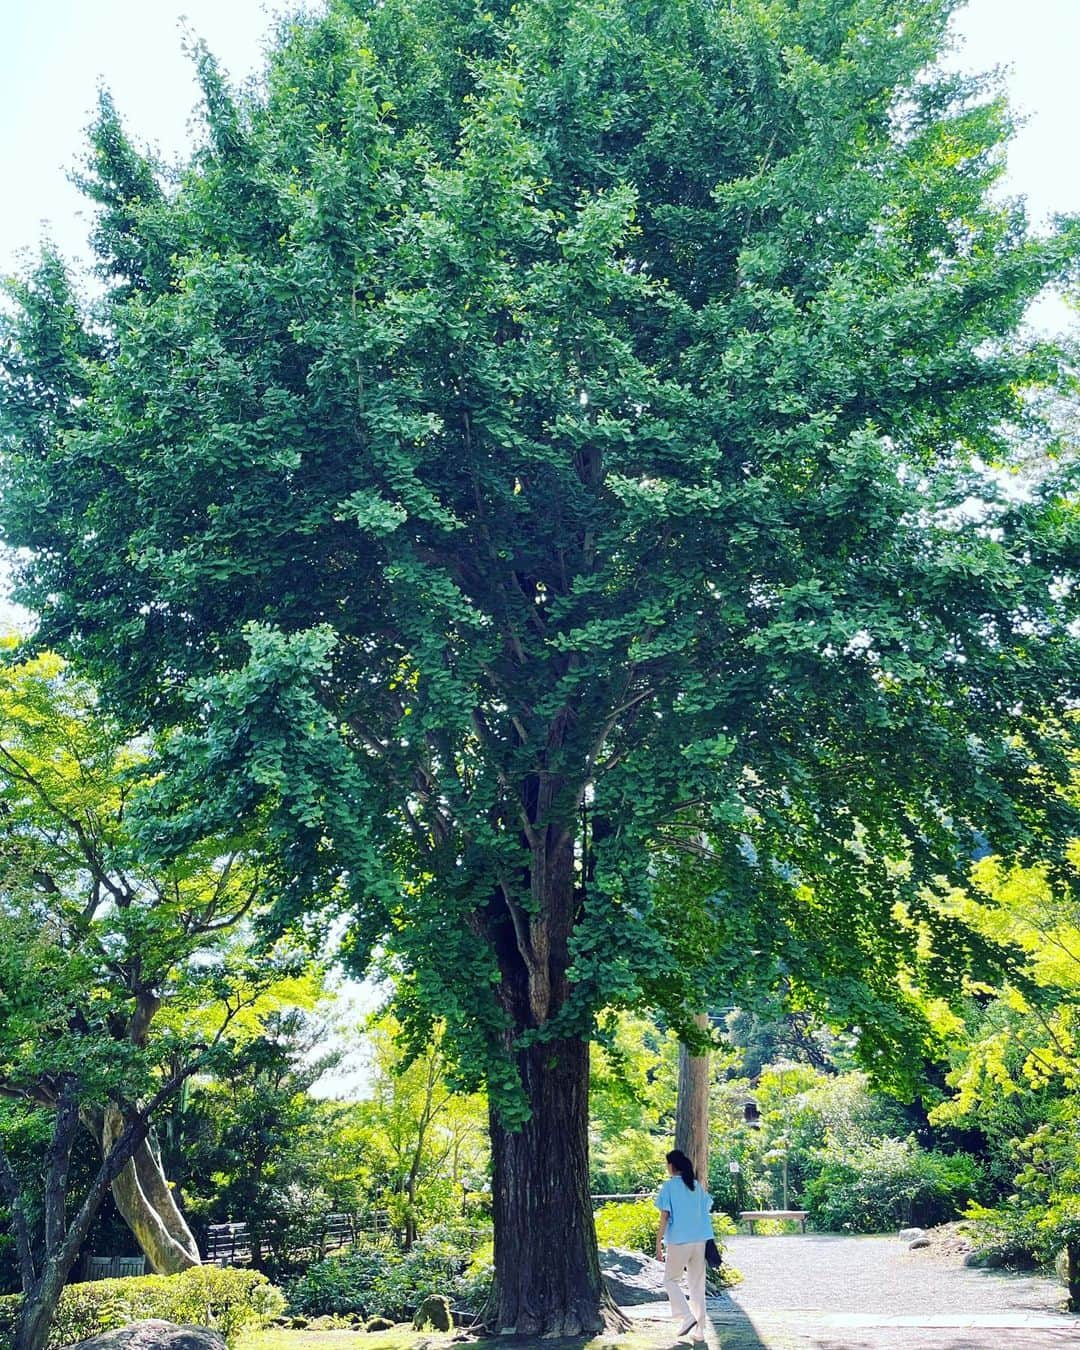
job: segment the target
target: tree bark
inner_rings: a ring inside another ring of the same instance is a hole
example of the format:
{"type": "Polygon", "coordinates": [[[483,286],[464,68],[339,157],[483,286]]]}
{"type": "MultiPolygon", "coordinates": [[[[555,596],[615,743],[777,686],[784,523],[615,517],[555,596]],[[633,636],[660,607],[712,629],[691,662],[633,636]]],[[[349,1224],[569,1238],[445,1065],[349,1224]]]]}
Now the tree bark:
{"type": "Polygon", "coordinates": [[[34,1294],[33,1300],[25,1296],[19,1323],[13,1343],[13,1350],[43,1350],[47,1343],[53,1318],[66,1276],[60,1274],[58,1266],[50,1265],[34,1294]]]}
{"type": "Polygon", "coordinates": [[[502,1334],[561,1336],[592,1335],[605,1327],[605,1312],[588,1181],[588,1051],[584,1041],[564,1040],[529,1047],[516,1058],[532,1116],[519,1131],[509,1131],[494,1114],[491,1121],[495,1239],[495,1292],[491,1329],[502,1334]]]}
{"type": "MultiPolygon", "coordinates": [[[[513,1055],[531,1116],[519,1129],[508,1128],[494,1109],[490,1118],[493,1164],[493,1205],[495,1240],[495,1284],[487,1315],[488,1328],[498,1333],[532,1336],[578,1336],[627,1325],[601,1282],[589,1186],[588,1139],[589,1046],[578,1038],[532,1042],[513,1055]]],[[[540,1028],[563,1006],[567,993],[568,945],[576,900],[572,837],[548,825],[533,853],[531,885],[534,913],[514,917],[514,943],[505,942],[499,955],[504,978],[499,989],[517,1035],[540,1028]]]]}
{"type": "Polygon", "coordinates": [[[46,1252],[40,1273],[34,1274],[29,1288],[25,1288],[19,1322],[13,1342],[13,1350],[45,1350],[58,1301],[90,1228],[116,1175],[130,1158],[133,1150],[145,1138],[146,1120],[132,1121],[120,1134],[104,1157],[90,1189],[72,1223],[57,1246],[46,1252]]]}
{"type": "MultiPolygon", "coordinates": [[[[709,1055],[692,1055],[685,1044],[680,1043],[675,1139],[675,1146],[691,1159],[696,1174],[707,1188],[709,1167],[709,1122],[710,1092],[709,1055]]],[[[708,1017],[705,1013],[695,1016],[695,1023],[704,1030],[708,1025],[708,1017]]]]}
{"type": "MultiPolygon", "coordinates": [[[[146,1139],[141,1139],[133,1155],[112,1183],[113,1200],[155,1273],[174,1274],[202,1263],[196,1241],[178,1208],[158,1160],[146,1139]]],[[[103,1155],[107,1155],[126,1124],[119,1111],[111,1107],[104,1112],[99,1138],[103,1155]]]]}

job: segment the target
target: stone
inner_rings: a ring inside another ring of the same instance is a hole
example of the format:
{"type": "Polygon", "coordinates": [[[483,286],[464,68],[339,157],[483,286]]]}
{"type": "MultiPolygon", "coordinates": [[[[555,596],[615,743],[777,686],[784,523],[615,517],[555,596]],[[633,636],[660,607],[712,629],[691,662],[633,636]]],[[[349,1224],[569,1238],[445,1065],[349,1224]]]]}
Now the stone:
{"type": "Polygon", "coordinates": [[[375,1316],[366,1323],[366,1332],[376,1332],[392,1330],[395,1324],[388,1318],[375,1316]]]}
{"type": "Polygon", "coordinates": [[[617,1305],[626,1306],[659,1301],[667,1297],[663,1287],[664,1264],[642,1253],[620,1248],[603,1248],[599,1253],[601,1273],[606,1288],[617,1305]]]}
{"type": "Polygon", "coordinates": [[[424,1298],[416,1309],[413,1321],[414,1329],[421,1330],[450,1331],[454,1324],[450,1301],[445,1295],[431,1294],[424,1298]]]}
{"type": "Polygon", "coordinates": [[[925,1236],[925,1230],[918,1227],[911,1227],[900,1230],[898,1240],[909,1243],[925,1236]]]}
{"type": "Polygon", "coordinates": [[[72,1345],[66,1350],[226,1350],[226,1342],[220,1332],[210,1328],[192,1325],[180,1325],[157,1319],[149,1319],[105,1332],[72,1345]]]}
{"type": "Polygon", "coordinates": [[[913,1240],[908,1243],[909,1250],[914,1250],[930,1248],[932,1244],[930,1238],[923,1236],[913,1240]]]}

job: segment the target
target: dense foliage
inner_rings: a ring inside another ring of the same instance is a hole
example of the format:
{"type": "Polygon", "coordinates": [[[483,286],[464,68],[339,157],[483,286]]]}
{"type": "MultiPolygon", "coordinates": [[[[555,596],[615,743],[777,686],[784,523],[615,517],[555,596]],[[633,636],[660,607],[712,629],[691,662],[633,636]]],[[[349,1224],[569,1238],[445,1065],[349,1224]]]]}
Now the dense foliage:
{"type": "Polygon", "coordinates": [[[990,1163],[1005,1195],[996,1212],[980,1210],[984,1243],[1004,1259],[1047,1260],[1064,1248],[1068,1259],[1071,1304],[1080,1309],[1080,1030],[1077,995],[1080,990],[1080,908],[1074,887],[1080,862],[1080,840],[1072,840],[1067,870],[1052,869],[1044,864],[1027,867],[988,857],[977,865],[969,887],[952,895],[952,903],[986,931],[1015,943],[1025,952],[1026,962],[1017,979],[998,986],[974,985],[960,1017],[938,1008],[939,1030],[950,1065],[948,1080],[953,1092],[932,1112],[936,1123],[973,1126],[983,1134],[990,1163]]]}
{"type": "Polygon", "coordinates": [[[459,1224],[433,1227],[406,1252],[389,1242],[359,1243],[346,1252],[311,1264],[302,1277],[288,1286],[288,1300],[291,1311],[304,1314],[355,1314],[367,1319],[378,1315],[398,1321],[410,1318],[425,1296],[435,1293],[449,1297],[453,1306],[480,1314],[490,1289],[492,1248],[483,1231],[459,1224]]]}
{"type": "MultiPolygon", "coordinates": [[[[166,1277],[158,1276],[105,1280],[69,1285],[61,1297],[48,1342],[49,1350],[59,1349],[138,1320],[156,1318],[171,1322],[215,1327],[231,1345],[243,1330],[260,1326],[281,1312],[286,1304],[282,1294],[259,1273],[246,1270],[205,1267],[166,1277]]],[[[0,1343],[9,1343],[19,1310],[18,1297],[0,1297],[0,1343]]]]}
{"type": "Polygon", "coordinates": [[[826,1162],[805,1188],[804,1198],[815,1226],[831,1232],[880,1233],[912,1226],[928,1227],[954,1219],[984,1190],[978,1163],[967,1154],[945,1155],[932,1150],[923,1150],[911,1138],[904,1140],[886,1139],[826,1162]]]}
{"type": "MultiPolygon", "coordinates": [[[[973,824],[998,847],[1020,846],[1061,803],[1047,788],[1060,774],[1072,590],[1049,583],[1071,565],[1074,524],[1051,472],[1011,501],[984,466],[1012,462],[1017,427],[1033,443],[1043,433],[1025,390],[1057,380],[1055,352],[1014,337],[1026,301],[1072,266],[1073,235],[1031,238],[1019,207],[991,196],[1008,119],[978,84],[928,74],[951,3],[820,0],[738,7],[630,3],[555,17],[543,3],[475,14],[403,0],[388,5],[333,4],[327,17],[285,26],[259,97],[234,96],[203,54],[206,142],[174,190],[132,147],[108,102],[95,133],[85,187],[100,209],[95,245],[108,292],[91,324],[55,257],[15,290],[4,385],[7,538],[30,548],[18,592],[132,717],[185,722],[192,829],[265,806],[286,868],[282,915],[336,893],[355,916],[355,959],[388,934],[411,979],[410,1016],[447,1015],[456,1048],[510,1109],[512,1083],[502,1068],[502,936],[517,934],[538,1022],[586,1032],[596,1007],[649,995],[685,1017],[698,959],[677,962],[649,899],[644,856],[656,826],[689,799],[709,801],[723,908],[748,934],[765,904],[774,938],[808,981],[857,1003],[838,962],[875,967],[881,942],[918,961],[918,943],[890,918],[896,898],[925,913],[920,884],[968,856],[973,824]],[[590,892],[568,933],[574,980],[552,1005],[538,954],[555,917],[510,878],[563,838],[590,783],[595,817],[590,892]]],[[[922,974],[941,979],[978,941],[952,924],[922,974]]],[[[715,951],[730,976],[750,960],[743,941],[715,951]]]]}

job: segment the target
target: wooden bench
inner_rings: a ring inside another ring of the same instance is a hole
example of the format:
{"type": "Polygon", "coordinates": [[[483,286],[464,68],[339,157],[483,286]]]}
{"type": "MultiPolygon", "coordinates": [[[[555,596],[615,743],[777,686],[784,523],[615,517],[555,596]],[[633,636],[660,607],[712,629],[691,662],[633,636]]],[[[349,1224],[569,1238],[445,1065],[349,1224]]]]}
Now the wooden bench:
{"type": "Polygon", "coordinates": [[[809,1211],[793,1210],[760,1210],[758,1211],[742,1211],[739,1216],[740,1221],[748,1225],[751,1235],[754,1233],[754,1226],[757,1221],[770,1220],[778,1220],[795,1221],[799,1223],[801,1233],[805,1233],[805,1226],[809,1211]]]}
{"type": "Polygon", "coordinates": [[[84,1269],[85,1279],[90,1281],[102,1279],[142,1276],[146,1273],[146,1261],[144,1256],[130,1257],[90,1256],[85,1258],[84,1269]]]}

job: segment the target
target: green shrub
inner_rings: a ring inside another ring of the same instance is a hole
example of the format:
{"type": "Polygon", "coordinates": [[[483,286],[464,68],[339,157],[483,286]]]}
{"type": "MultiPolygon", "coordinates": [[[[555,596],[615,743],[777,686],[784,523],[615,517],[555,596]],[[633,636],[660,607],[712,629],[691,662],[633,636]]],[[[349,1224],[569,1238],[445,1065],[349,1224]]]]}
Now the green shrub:
{"type": "Polygon", "coordinates": [[[397,1321],[410,1317],[419,1303],[430,1294],[446,1294],[457,1307],[477,1308],[482,1305],[490,1285],[490,1263],[475,1261],[478,1252],[475,1234],[462,1231],[459,1226],[447,1225],[431,1229],[405,1254],[387,1242],[363,1242],[312,1264],[303,1276],[288,1286],[289,1309],[294,1313],[306,1315],[357,1313],[365,1317],[387,1317],[397,1321]]]}
{"type": "Polygon", "coordinates": [[[373,1288],[382,1271],[394,1259],[395,1253],[390,1243],[368,1243],[364,1242],[311,1264],[302,1276],[287,1286],[288,1307],[292,1313],[307,1315],[346,1313],[374,1314],[374,1309],[370,1307],[373,1288]]]}
{"type": "Polygon", "coordinates": [[[1051,1265],[1060,1250],[1080,1245],[1080,1198],[1070,1197],[1051,1207],[1027,1205],[1015,1201],[991,1209],[973,1203],[965,1212],[965,1229],[975,1249],[975,1259],[972,1263],[994,1268],[1032,1269],[1040,1265],[1051,1265]]]}
{"type": "Polygon", "coordinates": [[[949,1155],[920,1149],[914,1140],[884,1139],[853,1150],[834,1161],[826,1162],[820,1173],[806,1185],[803,1199],[814,1225],[822,1230],[866,1233],[883,1232],[910,1225],[929,1226],[953,1219],[980,1190],[982,1174],[978,1161],[966,1154],[949,1155]]]}
{"type": "MultiPolygon", "coordinates": [[[[50,1334],[49,1350],[76,1342],[129,1323],[150,1318],[215,1327],[231,1343],[244,1328],[260,1326],[283,1310],[285,1303],[282,1294],[259,1273],[248,1270],[202,1266],[171,1276],[149,1276],[104,1280],[69,1285],[63,1290],[50,1334]]],[[[21,1306],[21,1295],[0,1297],[0,1345],[10,1344],[21,1306]]]]}
{"type": "Polygon", "coordinates": [[[659,1220],[659,1212],[651,1200],[605,1204],[594,1213],[598,1245],[602,1247],[618,1247],[641,1252],[650,1255],[654,1253],[659,1220]]]}

